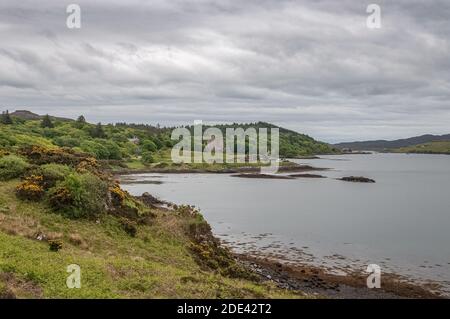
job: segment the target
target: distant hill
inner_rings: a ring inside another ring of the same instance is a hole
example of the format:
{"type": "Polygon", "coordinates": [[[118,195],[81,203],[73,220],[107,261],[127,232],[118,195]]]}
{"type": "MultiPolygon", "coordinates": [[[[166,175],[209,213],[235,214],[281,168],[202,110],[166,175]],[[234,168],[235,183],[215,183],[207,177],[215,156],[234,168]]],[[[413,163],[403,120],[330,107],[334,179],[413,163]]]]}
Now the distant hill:
{"type": "MultiPolygon", "coordinates": [[[[237,123],[222,125],[214,125],[214,127],[219,128],[225,136],[226,128],[241,128],[245,130],[249,128],[254,128],[257,130],[260,128],[279,128],[279,153],[281,157],[290,158],[301,158],[306,156],[326,154],[332,154],[341,153],[338,149],[326,143],[317,140],[305,134],[300,133],[265,122],[259,122],[253,123],[237,123]]],[[[192,125],[189,129],[193,130],[192,125]]]]}
{"type": "Polygon", "coordinates": [[[450,154],[450,141],[432,141],[434,142],[425,143],[407,147],[404,147],[392,150],[394,152],[407,153],[430,154],[450,154]]]}
{"type": "MultiPolygon", "coordinates": [[[[11,113],[10,112],[10,116],[26,120],[37,120],[42,119],[44,115],[39,115],[30,111],[26,110],[17,110],[11,113]]],[[[61,117],[50,116],[51,119],[63,121],[72,121],[72,119],[65,118],[61,117]]]]}
{"type": "Polygon", "coordinates": [[[350,142],[334,144],[333,146],[340,149],[350,149],[359,151],[362,150],[366,150],[379,151],[388,150],[406,147],[437,141],[450,141],[450,134],[442,135],[434,135],[428,134],[425,135],[403,139],[393,140],[390,141],[386,140],[359,141],[355,142],[350,142]]]}

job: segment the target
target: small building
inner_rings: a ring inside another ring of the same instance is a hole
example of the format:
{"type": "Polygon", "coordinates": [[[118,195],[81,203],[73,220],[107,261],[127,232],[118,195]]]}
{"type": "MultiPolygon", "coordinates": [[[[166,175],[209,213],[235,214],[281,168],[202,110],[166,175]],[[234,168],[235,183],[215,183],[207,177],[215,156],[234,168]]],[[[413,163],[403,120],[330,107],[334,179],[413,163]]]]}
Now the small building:
{"type": "Polygon", "coordinates": [[[136,145],[138,145],[140,143],[140,139],[138,137],[134,136],[134,137],[128,139],[128,141],[136,145]]]}

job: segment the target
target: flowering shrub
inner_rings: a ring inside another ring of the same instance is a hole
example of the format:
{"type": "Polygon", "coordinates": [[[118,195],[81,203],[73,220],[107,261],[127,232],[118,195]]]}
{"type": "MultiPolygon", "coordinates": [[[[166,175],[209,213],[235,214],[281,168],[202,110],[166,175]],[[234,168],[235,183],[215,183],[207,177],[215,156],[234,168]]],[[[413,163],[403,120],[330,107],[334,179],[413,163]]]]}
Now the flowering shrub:
{"type": "Polygon", "coordinates": [[[92,172],[96,172],[99,166],[97,161],[95,158],[91,157],[88,157],[80,161],[76,167],[76,170],[81,173],[92,172]]]}
{"type": "Polygon", "coordinates": [[[65,186],[61,186],[59,187],[51,190],[50,194],[49,195],[49,202],[53,209],[57,211],[61,211],[68,207],[72,206],[74,202],[73,198],[68,188],[64,187],[65,186]]]}
{"type": "Polygon", "coordinates": [[[95,175],[88,173],[82,174],[76,173],[72,173],[54,187],[49,190],[49,202],[53,209],[71,218],[87,218],[96,216],[105,212],[107,207],[108,190],[107,183],[103,181],[95,175]]]}
{"type": "Polygon", "coordinates": [[[20,151],[21,155],[27,157],[32,163],[40,165],[45,164],[54,163],[67,165],[75,167],[84,161],[88,161],[91,165],[96,162],[92,160],[90,156],[84,153],[80,153],[68,148],[48,148],[34,145],[21,148],[20,151]]]}
{"type": "Polygon", "coordinates": [[[109,190],[111,194],[112,200],[114,205],[119,206],[117,205],[122,205],[124,201],[127,196],[127,193],[121,189],[119,185],[118,184],[114,184],[114,186],[110,187],[109,190]]]}
{"type": "Polygon", "coordinates": [[[26,178],[27,179],[16,187],[16,195],[21,199],[35,201],[41,200],[44,195],[44,189],[41,185],[43,180],[42,176],[36,175],[31,175],[30,177],[26,178]]]}

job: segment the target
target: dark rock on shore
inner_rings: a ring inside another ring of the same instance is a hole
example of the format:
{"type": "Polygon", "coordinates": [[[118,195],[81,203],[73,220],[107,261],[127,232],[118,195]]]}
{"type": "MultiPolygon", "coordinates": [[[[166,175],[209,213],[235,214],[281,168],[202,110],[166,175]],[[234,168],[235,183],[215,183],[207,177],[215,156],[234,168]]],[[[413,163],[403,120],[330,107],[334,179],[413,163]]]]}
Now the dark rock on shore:
{"type": "Polygon", "coordinates": [[[147,192],[146,192],[141,195],[136,197],[143,202],[145,204],[151,207],[153,207],[161,205],[166,204],[166,202],[160,200],[147,192]]]}
{"type": "Polygon", "coordinates": [[[269,179],[292,179],[294,178],[289,176],[283,175],[271,175],[267,174],[251,173],[247,173],[245,174],[239,174],[231,175],[232,177],[249,178],[269,179]]]}
{"type": "Polygon", "coordinates": [[[160,185],[164,183],[162,181],[148,180],[133,180],[129,179],[127,180],[123,180],[122,179],[121,184],[136,184],[149,185],[151,184],[160,185]]]}
{"type": "MultiPolygon", "coordinates": [[[[121,169],[114,171],[115,175],[141,174],[145,173],[174,174],[185,174],[190,173],[194,174],[199,173],[228,174],[253,173],[258,173],[261,171],[261,167],[257,166],[247,166],[231,168],[226,167],[219,169],[204,167],[206,168],[194,168],[173,166],[169,167],[161,167],[156,166],[143,169],[121,169]]],[[[280,173],[296,173],[310,171],[315,171],[328,170],[328,168],[314,167],[308,165],[292,163],[288,165],[283,165],[279,166],[278,171],[280,173]]]]}
{"type": "Polygon", "coordinates": [[[368,183],[375,183],[375,180],[368,178],[360,176],[350,176],[346,177],[343,177],[338,180],[340,180],[350,182],[368,183]]]}
{"type": "Polygon", "coordinates": [[[321,175],[315,174],[291,174],[288,176],[296,178],[326,178],[326,177],[321,175]]]}
{"type": "Polygon", "coordinates": [[[320,159],[320,157],[313,155],[309,155],[311,156],[299,156],[291,157],[289,158],[296,159],[320,159]]]}

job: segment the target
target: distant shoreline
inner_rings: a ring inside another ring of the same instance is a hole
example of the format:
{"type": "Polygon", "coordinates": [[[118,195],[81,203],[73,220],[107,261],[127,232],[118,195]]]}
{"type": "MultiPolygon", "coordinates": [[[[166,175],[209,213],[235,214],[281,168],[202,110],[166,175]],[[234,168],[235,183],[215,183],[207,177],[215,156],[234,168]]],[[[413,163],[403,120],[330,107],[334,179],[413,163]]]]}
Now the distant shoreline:
{"type": "MultiPolygon", "coordinates": [[[[166,167],[162,168],[152,167],[141,169],[119,169],[112,172],[113,174],[118,176],[123,175],[140,174],[153,173],[176,174],[184,174],[188,173],[197,174],[202,174],[206,173],[211,174],[224,174],[247,173],[257,173],[261,171],[261,166],[243,166],[241,167],[229,168],[225,167],[217,169],[199,168],[177,167],[166,167]]],[[[287,173],[291,172],[294,173],[310,171],[319,171],[328,170],[328,168],[315,167],[308,165],[304,165],[292,163],[292,164],[284,166],[280,166],[278,170],[279,173],[287,173]]]]}

